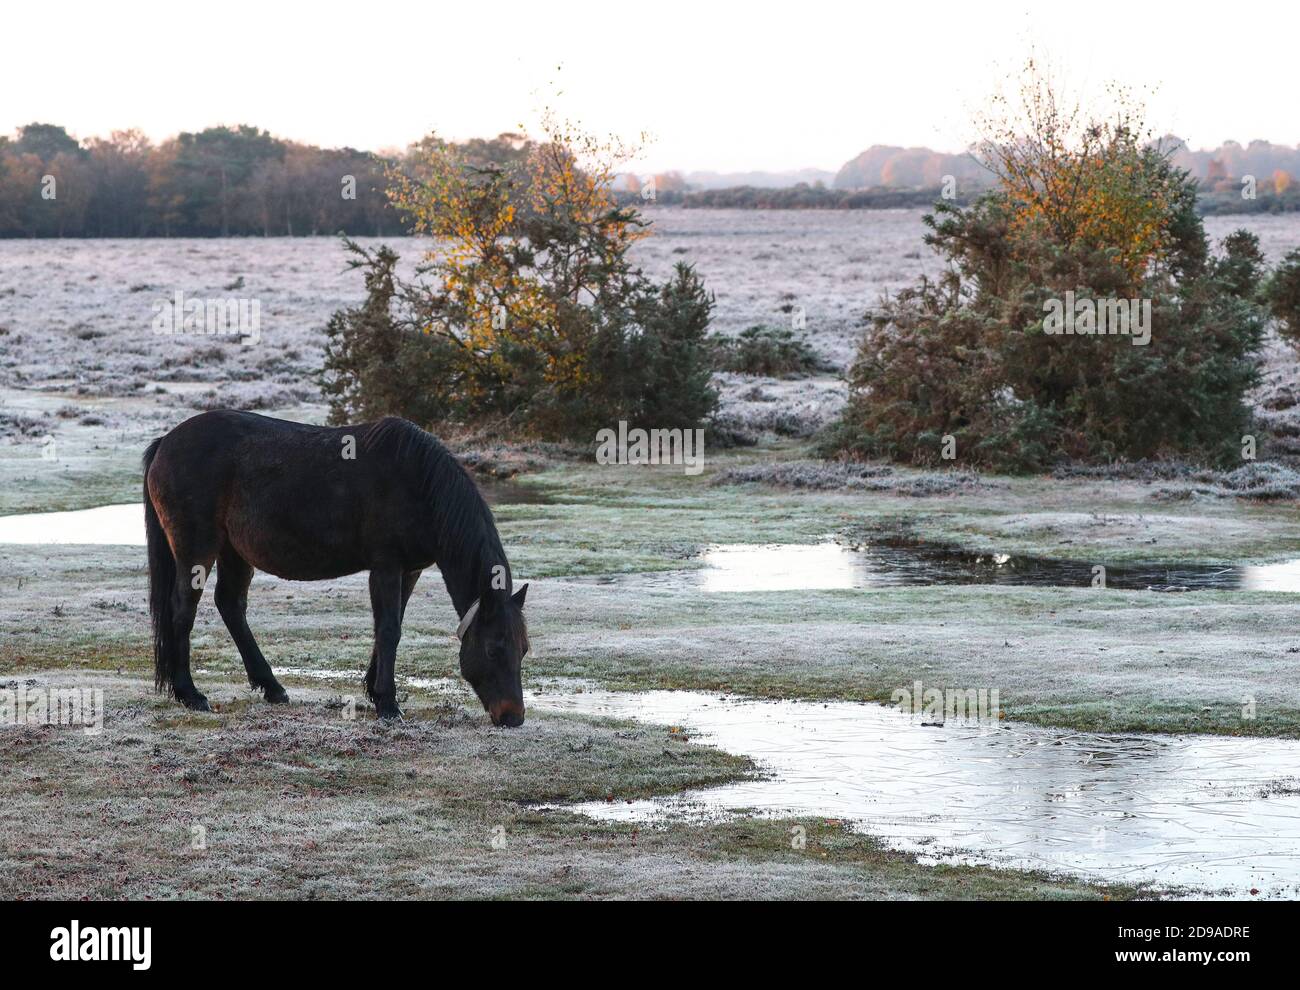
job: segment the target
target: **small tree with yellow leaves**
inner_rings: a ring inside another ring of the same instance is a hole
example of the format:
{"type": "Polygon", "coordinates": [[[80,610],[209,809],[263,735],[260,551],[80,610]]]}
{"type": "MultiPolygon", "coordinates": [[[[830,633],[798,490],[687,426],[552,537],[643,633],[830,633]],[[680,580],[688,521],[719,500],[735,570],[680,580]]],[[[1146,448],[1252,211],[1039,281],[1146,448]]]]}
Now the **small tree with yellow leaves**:
{"type": "MultiPolygon", "coordinates": [[[[657,288],[632,267],[627,252],[650,228],[635,209],[614,203],[610,190],[614,169],[632,153],[617,142],[601,142],[547,114],[542,140],[520,143],[514,161],[486,161],[465,147],[426,138],[408,165],[389,174],[390,199],[410,219],[414,232],[433,240],[420,268],[421,283],[401,283],[389,297],[402,300],[404,323],[416,329],[445,367],[429,380],[409,383],[411,408],[427,406],[430,391],[452,419],[481,422],[495,418],[537,435],[576,437],[620,419],[666,428],[700,426],[717,404],[709,380],[705,340],[712,300],[691,268],[681,265],[668,285],[657,288]]],[[[405,389],[335,388],[335,394],[392,394],[405,389]]],[[[331,368],[327,354],[327,388],[350,380],[343,369],[331,368]]],[[[358,410],[355,402],[335,404],[335,419],[345,418],[358,410]]]]}
{"type": "Polygon", "coordinates": [[[1032,56],[1020,76],[1016,99],[997,94],[978,122],[985,135],[975,154],[998,181],[1006,208],[1008,235],[1012,241],[1030,245],[1048,239],[1065,248],[1080,247],[1108,252],[1136,285],[1171,245],[1170,228],[1180,206],[1181,184],[1154,142],[1154,133],[1144,125],[1142,107],[1125,88],[1109,86],[1110,111],[1102,117],[1087,114],[1078,102],[1067,100],[1032,56]]]}
{"type": "Polygon", "coordinates": [[[1261,268],[1257,242],[1247,235],[1231,235],[1214,258],[1196,210],[1196,185],[1159,149],[1144,140],[1140,114],[1130,103],[1102,121],[1065,105],[1031,60],[1016,113],[997,100],[981,154],[999,183],[966,209],[942,202],[925,218],[927,242],[948,262],[944,274],[883,300],[871,317],[850,374],[850,396],[842,419],[824,436],[823,449],[841,456],[880,456],[941,465],[955,452],[957,463],[1016,471],[1041,470],[1061,461],[1104,461],[1171,457],[1233,464],[1252,415],[1243,398],[1258,378],[1257,354],[1267,317],[1259,299],[1261,268]],[[1078,335],[1060,335],[1044,314],[1068,304],[1072,311],[1145,305],[1148,325],[1142,338],[1086,324],[1078,335]]]}

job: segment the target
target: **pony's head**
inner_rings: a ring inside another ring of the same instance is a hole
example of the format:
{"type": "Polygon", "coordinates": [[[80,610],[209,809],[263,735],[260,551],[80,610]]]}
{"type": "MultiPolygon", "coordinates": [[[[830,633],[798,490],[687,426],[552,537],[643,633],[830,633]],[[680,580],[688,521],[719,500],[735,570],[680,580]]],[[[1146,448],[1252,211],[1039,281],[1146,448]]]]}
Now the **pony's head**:
{"type": "Polygon", "coordinates": [[[486,592],[463,618],[458,632],[461,638],[460,665],[462,675],[473,688],[495,725],[513,727],[523,725],[525,713],[521,676],[522,661],[529,648],[527,629],[522,610],[528,585],[524,584],[514,595],[502,590],[486,592]]]}

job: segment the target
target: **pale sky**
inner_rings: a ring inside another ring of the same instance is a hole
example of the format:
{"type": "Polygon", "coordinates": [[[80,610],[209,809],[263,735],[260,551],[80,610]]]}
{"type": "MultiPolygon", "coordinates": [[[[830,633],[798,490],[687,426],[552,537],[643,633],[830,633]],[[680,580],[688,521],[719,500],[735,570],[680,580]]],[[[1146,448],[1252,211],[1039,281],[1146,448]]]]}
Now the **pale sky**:
{"type": "Polygon", "coordinates": [[[220,123],[251,123],[281,136],[326,146],[348,145],[369,150],[403,146],[432,129],[447,137],[489,136],[533,122],[546,100],[593,132],[654,136],[636,167],[733,170],[815,167],[833,170],[871,144],[922,145],[955,152],[977,136],[969,118],[998,81],[1022,64],[1032,42],[1079,91],[1094,89],[1112,78],[1155,93],[1146,100],[1157,131],[1178,133],[1195,148],[1260,138],[1295,146],[1300,140],[1297,76],[1300,2],[1240,5],[1048,0],[1044,2],[893,3],[885,7],[856,0],[587,2],[488,0],[477,2],[172,2],[9,4],[0,15],[0,134],[32,121],[63,124],[79,139],[135,125],[155,139],[220,123]]]}

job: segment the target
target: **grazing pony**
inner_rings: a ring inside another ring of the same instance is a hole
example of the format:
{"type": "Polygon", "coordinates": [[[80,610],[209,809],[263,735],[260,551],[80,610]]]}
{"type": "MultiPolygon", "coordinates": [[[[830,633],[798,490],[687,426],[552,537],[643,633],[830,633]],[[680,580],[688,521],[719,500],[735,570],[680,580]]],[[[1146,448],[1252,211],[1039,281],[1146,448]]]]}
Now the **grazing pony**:
{"type": "Polygon", "coordinates": [[[195,710],[210,710],[190,675],[190,636],[203,587],[214,564],[218,567],[214,601],[241,654],[250,683],[272,704],[289,700],[259,649],[246,622],[247,593],[255,568],[292,580],[323,580],[368,570],[375,640],[363,686],[381,718],[400,718],[394,678],[395,658],[406,604],[423,569],[437,564],[459,618],[460,669],[496,725],[519,726],[525,720],[520,668],[529,645],[523,613],[527,584],[512,594],[512,575],[490,510],[469,474],[434,437],[405,420],[389,416],[376,422],[335,428],[306,425],[244,412],[221,410],[196,415],[151,444],[144,455],[144,494],[156,687],[195,710]]]}

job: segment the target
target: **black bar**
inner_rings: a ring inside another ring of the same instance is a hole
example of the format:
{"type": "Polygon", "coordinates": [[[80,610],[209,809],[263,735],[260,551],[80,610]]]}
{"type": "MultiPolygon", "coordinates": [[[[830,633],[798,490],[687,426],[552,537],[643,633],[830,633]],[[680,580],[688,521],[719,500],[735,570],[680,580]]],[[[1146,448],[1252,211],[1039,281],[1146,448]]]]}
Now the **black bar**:
{"type": "Polygon", "coordinates": [[[397,960],[462,961],[490,973],[505,964],[532,972],[628,974],[657,958],[688,966],[693,977],[715,965],[732,973],[783,959],[799,962],[837,959],[869,971],[878,963],[905,961],[918,977],[1000,971],[1054,978],[1046,974],[1097,975],[1135,971],[1185,976],[1197,970],[1228,979],[1284,965],[1293,955],[1300,906],[1295,902],[958,903],[746,904],[525,905],[415,902],[258,902],[22,902],[3,905],[7,977],[30,971],[75,976],[106,972],[132,980],[234,968],[261,976],[367,976],[402,970],[397,960]],[[132,961],[54,961],[55,929],[69,929],[75,919],[83,936],[87,928],[150,928],[148,969],[135,969],[132,961]]]}

